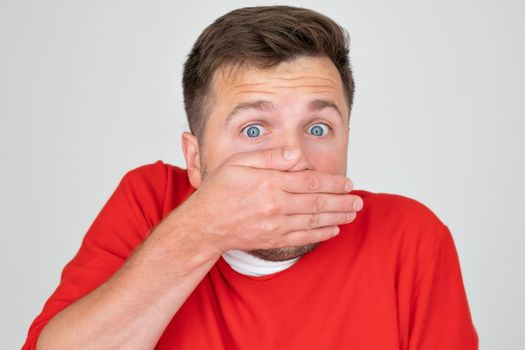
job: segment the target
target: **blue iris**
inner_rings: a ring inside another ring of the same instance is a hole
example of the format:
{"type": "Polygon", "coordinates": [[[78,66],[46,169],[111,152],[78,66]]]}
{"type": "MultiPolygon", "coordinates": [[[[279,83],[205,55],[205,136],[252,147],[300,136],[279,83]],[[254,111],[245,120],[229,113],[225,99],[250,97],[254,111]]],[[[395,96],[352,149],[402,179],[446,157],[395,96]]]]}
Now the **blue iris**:
{"type": "Polygon", "coordinates": [[[253,126],[251,126],[246,130],[247,132],[248,137],[256,137],[260,135],[260,130],[257,128],[253,126]]]}
{"type": "Polygon", "coordinates": [[[317,125],[316,125],[311,128],[312,132],[312,134],[318,136],[322,136],[324,132],[323,128],[321,126],[317,125]]]}

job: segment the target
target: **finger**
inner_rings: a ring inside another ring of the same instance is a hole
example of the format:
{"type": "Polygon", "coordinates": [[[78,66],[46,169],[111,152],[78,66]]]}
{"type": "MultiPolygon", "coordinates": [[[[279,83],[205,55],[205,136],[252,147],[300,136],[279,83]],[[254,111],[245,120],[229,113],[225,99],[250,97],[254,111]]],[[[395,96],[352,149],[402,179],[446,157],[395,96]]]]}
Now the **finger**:
{"type": "Polygon", "coordinates": [[[345,176],[341,175],[320,172],[312,170],[305,170],[301,171],[282,172],[276,177],[281,183],[281,188],[285,191],[292,193],[312,193],[316,192],[329,193],[337,193],[341,194],[350,192],[353,188],[353,184],[351,180],[345,176]]]}
{"type": "Polygon", "coordinates": [[[281,208],[281,214],[302,214],[330,212],[349,212],[361,210],[363,206],[363,201],[359,196],[347,194],[329,194],[321,193],[305,194],[285,193],[284,197],[285,201],[281,208]]]}
{"type": "Polygon", "coordinates": [[[245,166],[264,169],[271,169],[285,171],[292,169],[301,157],[301,151],[297,148],[270,148],[260,150],[245,152],[240,152],[233,155],[226,160],[223,164],[232,165],[245,166]]]}
{"type": "Polygon", "coordinates": [[[305,230],[328,226],[340,225],[348,223],[354,220],[356,216],[356,212],[339,212],[335,213],[322,213],[300,214],[287,215],[283,216],[281,227],[284,232],[288,232],[296,230],[305,230]]]}
{"type": "Polygon", "coordinates": [[[283,247],[298,246],[310,244],[327,240],[334,237],[338,234],[340,230],[338,226],[328,226],[314,229],[304,230],[299,230],[290,232],[284,235],[280,245],[283,247]]]}

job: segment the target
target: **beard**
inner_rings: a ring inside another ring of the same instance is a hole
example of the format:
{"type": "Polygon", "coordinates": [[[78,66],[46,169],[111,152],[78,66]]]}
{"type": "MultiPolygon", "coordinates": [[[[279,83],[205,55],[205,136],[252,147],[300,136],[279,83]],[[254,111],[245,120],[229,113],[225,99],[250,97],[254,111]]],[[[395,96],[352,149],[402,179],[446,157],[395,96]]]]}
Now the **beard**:
{"type": "MultiPolygon", "coordinates": [[[[320,242],[311,243],[311,244],[296,246],[276,248],[258,249],[246,251],[245,252],[251,255],[263,260],[277,262],[284,261],[300,257],[312,251],[318,246],[320,242]]],[[[208,174],[206,163],[201,162],[200,166],[201,170],[201,180],[203,183],[208,174]]]]}
{"type": "Polygon", "coordinates": [[[279,248],[259,249],[247,251],[250,254],[263,260],[276,262],[288,260],[300,257],[310,252],[316,248],[319,244],[319,241],[314,243],[305,245],[279,248]]]}

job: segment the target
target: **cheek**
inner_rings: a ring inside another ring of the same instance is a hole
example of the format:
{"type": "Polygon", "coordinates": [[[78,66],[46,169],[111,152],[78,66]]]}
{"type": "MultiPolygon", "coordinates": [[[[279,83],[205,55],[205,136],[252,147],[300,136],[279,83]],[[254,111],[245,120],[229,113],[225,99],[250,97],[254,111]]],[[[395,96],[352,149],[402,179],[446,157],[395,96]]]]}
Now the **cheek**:
{"type": "Polygon", "coordinates": [[[229,131],[225,130],[214,123],[210,122],[207,127],[206,138],[203,149],[201,149],[202,163],[206,164],[209,174],[228,158],[235,153],[239,152],[233,143],[233,138],[229,131]]]}
{"type": "Polygon", "coordinates": [[[308,159],[313,169],[324,172],[336,174],[345,174],[346,170],[346,153],[335,152],[328,154],[313,154],[311,153],[307,154],[308,159]]]}
{"type": "Polygon", "coordinates": [[[206,166],[209,173],[215,170],[219,166],[226,160],[234,154],[241,152],[248,151],[248,149],[243,149],[243,147],[236,147],[227,142],[225,138],[221,138],[218,142],[214,142],[206,144],[202,161],[206,166]]]}
{"type": "Polygon", "coordinates": [[[303,150],[306,156],[313,168],[319,171],[327,172],[337,174],[345,174],[347,165],[347,148],[346,144],[338,142],[339,143],[327,143],[314,142],[310,143],[306,143],[306,147],[303,150]]]}

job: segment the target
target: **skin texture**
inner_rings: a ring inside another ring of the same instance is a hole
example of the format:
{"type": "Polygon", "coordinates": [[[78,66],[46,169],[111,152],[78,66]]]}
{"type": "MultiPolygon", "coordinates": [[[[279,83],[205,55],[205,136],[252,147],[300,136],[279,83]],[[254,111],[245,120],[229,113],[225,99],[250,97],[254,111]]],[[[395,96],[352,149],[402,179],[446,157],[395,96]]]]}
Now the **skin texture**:
{"type": "MultiPolygon", "coordinates": [[[[340,76],[334,64],[326,57],[299,57],[292,61],[282,63],[270,69],[261,69],[250,67],[235,70],[233,74],[227,69],[219,70],[215,75],[211,87],[210,109],[203,138],[203,145],[199,145],[197,137],[185,131],[181,137],[191,185],[197,189],[206,179],[208,175],[216,169],[229,157],[235,153],[279,147],[292,147],[301,149],[301,159],[290,171],[312,170],[346,176],[349,130],[349,113],[340,76]],[[247,107],[246,105],[262,101],[258,106],[247,107]],[[248,129],[251,125],[253,134],[249,138],[248,129]],[[311,103],[316,100],[320,101],[313,108],[311,103]],[[320,130],[319,125],[323,131],[321,135],[313,133],[320,130]],[[235,109],[241,104],[246,107],[235,109]]],[[[282,261],[302,256],[316,248],[319,242],[299,246],[250,250],[250,254],[269,261],[282,261]]]]}

